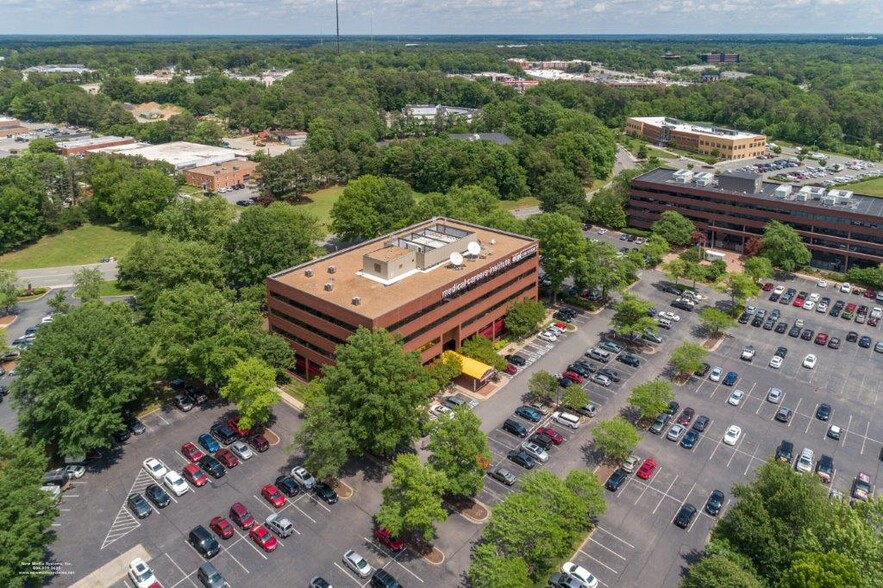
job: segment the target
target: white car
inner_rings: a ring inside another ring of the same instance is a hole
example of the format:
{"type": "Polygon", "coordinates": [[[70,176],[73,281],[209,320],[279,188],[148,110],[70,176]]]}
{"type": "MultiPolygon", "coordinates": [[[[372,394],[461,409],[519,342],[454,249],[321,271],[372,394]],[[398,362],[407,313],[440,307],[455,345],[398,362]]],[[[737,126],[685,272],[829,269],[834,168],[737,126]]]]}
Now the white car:
{"type": "Polygon", "coordinates": [[[769,363],[769,367],[776,369],[778,369],[782,366],[783,362],[783,358],[779,356],[773,356],[770,361],[769,363]]]}
{"type": "Polygon", "coordinates": [[[819,301],[821,297],[819,293],[815,292],[814,292],[809,295],[808,299],[814,302],[818,302],[819,301]]]}
{"type": "Polygon", "coordinates": [[[774,292],[775,294],[780,295],[784,293],[785,291],[785,287],[781,285],[775,287],[774,292]]]}
{"type": "Polygon", "coordinates": [[[815,366],[817,361],[817,357],[813,354],[808,354],[803,361],[803,367],[810,369],[813,369],[815,366]]]}
{"type": "Polygon", "coordinates": [[[669,430],[666,436],[668,440],[674,441],[678,441],[686,428],[679,424],[673,424],[669,430]]]}
{"type": "Polygon", "coordinates": [[[674,313],[672,313],[667,311],[663,311],[658,313],[658,317],[669,320],[674,322],[678,322],[680,320],[680,316],[674,313]]]}
{"type": "Polygon", "coordinates": [[[781,400],[783,393],[781,389],[773,387],[771,387],[768,392],[767,399],[770,403],[778,404],[781,400]]]}
{"type": "Polygon", "coordinates": [[[78,464],[69,464],[64,467],[64,471],[69,474],[72,478],[77,479],[82,478],[86,471],[85,466],[78,464]]]}
{"type": "Polygon", "coordinates": [[[589,571],[575,563],[571,562],[567,562],[561,566],[562,573],[578,578],[586,588],[597,588],[599,581],[589,571]]]}
{"type": "Polygon", "coordinates": [[[141,558],[137,558],[128,563],[128,576],[136,588],[147,588],[157,582],[157,580],[152,570],[141,558]]]}
{"type": "Polygon", "coordinates": [[[852,289],[851,284],[847,282],[845,282],[841,284],[840,288],[840,292],[843,293],[850,293],[852,289]]]}
{"type": "Polygon", "coordinates": [[[820,302],[817,306],[816,308],[816,312],[821,313],[825,313],[829,310],[828,304],[824,302],[820,302]]]}
{"type": "Polygon", "coordinates": [[[724,435],[723,442],[728,445],[734,445],[737,443],[741,436],[742,431],[740,427],[735,425],[731,425],[727,430],[724,435]]]}
{"type": "Polygon", "coordinates": [[[709,379],[714,382],[719,382],[722,377],[722,368],[718,367],[714,367],[709,376],[709,379]]]}
{"type": "Polygon", "coordinates": [[[252,458],[254,454],[249,446],[245,442],[239,441],[232,444],[231,449],[233,453],[237,455],[240,459],[245,460],[252,458]]]}
{"type": "Polygon", "coordinates": [[[365,578],[369,576],[373,570],[370,564],[359,554],[353,550],[348,550],[343,557],[344,564],[361,578],[365,578]]]}
{"type": "Polygon", "coordinates": [[[45,316],[41,319],[41,323],[45,324],[46,323],[51,323],[53,320],[53,315],[50,314],[45,316]]]}
{"type": "Polygon", "coordinates": [[[744,396],[744,392],[741,390],[734,390],[730,395],[727,401],[729,405],[739,406],[744,396]]]}
{"type": "Polygon", "coordinates": [[[160,461],[152,457],[144,460],[143,465],[144,469],[155,479],[160,480],[168,471],[160,461]]]}
{"type": "Polygon", "coordinates": [[[163,476],[164,484],[177,496],[181,496],[190,490],[190,488],[186,481],[177,472],[169,471],[163,476]]]}
{"type": "Polygon", "coordinates": [[[549,342],[556,342],[558,337],[552,332],[548,331],[544,331],[544,332],[538,335],[538,338],[549,342]]]}
{"type": "Polygon", "coordinates": [[[599,228],[598,233],[602,235],[607,233],[608,231],[608,229],[604,228],[599,228]]]}
{"type": "Polygon", "coordinates": [[[803,305],[802,308],[805,310],[812,310],[815,306],[815,302],[811,300],[806,300],[803,305]]]}
{"type": "Polygon", "coordinates": [[[827,288],[828,286],[828,282],[824,279],[820,279],[817,283],[817,287],[823,288],[827,288]]]}
{"type": "Polygon", "coordinates": [[[527,441],[522,443],[522,449],[529,455],[542,463],[546,463],[549,459],[548,453],[541,447],[535,443],[527,441]]]}
{"type": "Polygon", "coordinates": [[[303,466],[295,466],[290,472],[295,481],[307,490],[312,489],[315,485],[316,480],[303,466]]]}
{"type": "Polygon", "coordinates": [[[448,407],[440,404],[433,407],[430,412],[438,416],[447,416],[449,417],[454,415],[453,411],[448,407]]]}

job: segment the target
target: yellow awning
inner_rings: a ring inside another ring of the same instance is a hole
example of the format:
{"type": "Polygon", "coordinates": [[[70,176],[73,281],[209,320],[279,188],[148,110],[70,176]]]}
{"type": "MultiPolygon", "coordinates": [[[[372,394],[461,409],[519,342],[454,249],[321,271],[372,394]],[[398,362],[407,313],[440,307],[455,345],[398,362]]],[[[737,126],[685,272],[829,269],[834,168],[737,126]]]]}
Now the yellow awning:
{"type": "Polygon", "coordinates": [[[465,356],[455,352],[450,352],[461,361],[461,373],[477,380],[484,380],[491,377],[495,371],[493,367],[471,358],[465,356]]]}

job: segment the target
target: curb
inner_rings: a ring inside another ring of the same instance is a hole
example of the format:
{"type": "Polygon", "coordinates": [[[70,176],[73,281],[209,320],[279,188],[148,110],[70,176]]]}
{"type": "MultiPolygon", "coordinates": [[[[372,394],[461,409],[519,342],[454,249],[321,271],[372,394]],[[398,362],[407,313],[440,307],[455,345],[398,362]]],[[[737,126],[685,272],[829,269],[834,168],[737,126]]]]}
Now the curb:
{"type": "Polygon", "coordinates": [[[490,514],[490,510],[485,504],[481,502],[476,499],[473,499],[476,504],[480,505],[484,509],[487,514],[483,519],[477,519],[466,514],[462,512],[455,508],[451,503],[445,502],[446,505],[455,510],[458,515],[470,522],[477,525],[482,524],[489,518],[490,514]]]}
{"type": "Polygon", "coordinates": [[[341,500],[348,500],[352,498],[355,493],[354,489],[343,481],[339,479],[336,481],[338,487],[344,487],[349,491],[349,495],[345,496],[340,493],[337,494],[341,500]]]}
{"type": "Polygon", "coordinates": [[[429,559],[425,555],[420,558],[431,565],[439,566],[443,564],[446,559],[446,557],[443,551],[434,546],[433,547],[433,552],[437,552],[441,554],[442,558],[439,562],[435,562],[429,559]]]}
{"type": "Polygon", "coordinates": [[[11,321],[5,324],[0,324],[0,329],[5,329],[11,326],[16,323],[19,318],[20,315],[16,314],[11,316],[13,317],[11,321]]]}
{"type": "Polygon", "coordinates": [[[276,390],[279,394],[281,399],[287,404],[302,414],[304,411],[304,404],[277,386],[276,390]]]}

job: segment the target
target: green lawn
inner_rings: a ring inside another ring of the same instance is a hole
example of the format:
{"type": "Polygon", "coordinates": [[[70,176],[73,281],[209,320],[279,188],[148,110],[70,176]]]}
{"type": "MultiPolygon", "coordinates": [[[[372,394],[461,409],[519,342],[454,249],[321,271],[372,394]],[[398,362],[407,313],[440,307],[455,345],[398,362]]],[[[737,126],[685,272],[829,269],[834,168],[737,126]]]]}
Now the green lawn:
{"type": "Polygon", "coordinates": [[[122,229],[114,226],[88,224],[73,230],[65,231],[56,235],[44,237],[37,242],[20,250],[0,256],[0,267],[12,270],[65,266],[96,263],[103,257],[123,257],[135,242],[142,237],[143,232],[122,229]]]}
{"type": "Polygon", "coordinates": [[[333,186],[333,187],[322,189],[314,193],[305,195],[305,199],[310,200],[306,203],[296,205],[298,209],[316,216],[326,229],[330,226],[330,213],[331,209],[344,190],[344,186],[333,186]]]}
{"type": "Polygon", "coordinates": [[[647,146],[648,157],[655,156],[660,159],[674,159],[677,157],[672,154],[650,146],[647,146]]]}
{"type": "Polygon", "coordinates": [[[501,200],[500,203],[503,209],[510,211],[516,209],[533,207],[539,205],[539,201],[536,197],[528,196],[515,200],[501,200]]]}
{"type": "Polygon", "coordinates": [[[872,196],[883,196],[883,178],[875,178],[846,185],[841,187],[843,188],[851,190],[857,193],[872,196]]]}

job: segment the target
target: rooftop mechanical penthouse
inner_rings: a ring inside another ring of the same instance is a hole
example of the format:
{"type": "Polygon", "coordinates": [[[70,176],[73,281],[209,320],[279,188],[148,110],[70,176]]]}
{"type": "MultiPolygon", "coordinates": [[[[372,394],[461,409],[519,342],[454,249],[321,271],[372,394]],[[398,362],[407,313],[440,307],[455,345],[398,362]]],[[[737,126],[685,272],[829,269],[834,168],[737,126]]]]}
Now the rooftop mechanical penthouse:
{"type": "Polygon", "coordinates": [[[312,378],[320,373],[321,365],[334,363],[336,346],[343,343],[361,326],[373,329],[384,328],[401,336],[406,350],[420,352],[423,362],[429,362],[446,350],[457,350],[464,340],[478,333],[492,339],[503,329],[503,318],[511,302],[538,296],[539,243],[531,238],[444,218],[436,218],[274,274],[267,278],[267,298],[270,329],[287,339],[297,355],[297,372],[312,378]]]}

